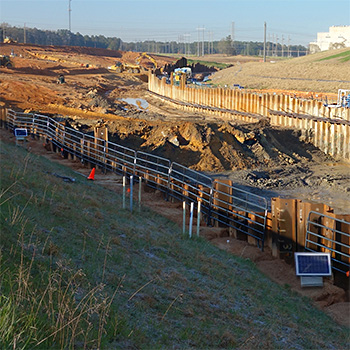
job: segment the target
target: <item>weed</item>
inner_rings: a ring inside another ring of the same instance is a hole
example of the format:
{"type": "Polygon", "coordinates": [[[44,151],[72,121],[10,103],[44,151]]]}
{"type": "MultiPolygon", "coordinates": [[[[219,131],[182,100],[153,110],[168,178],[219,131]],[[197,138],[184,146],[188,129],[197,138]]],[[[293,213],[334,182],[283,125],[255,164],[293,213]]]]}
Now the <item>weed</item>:
{"type": "Polygon", "coordinates": [[[285,286],[279,287],[258,272],[254,264],[221,251],[201,238],[183,236],[175,224],[146,209],[132,214],[127,210],[121,210],[121,200],[119,196],[90,183],[78,182],[70,186],[48,176],[47,172],[64,173],[72,177],[70,170],[33,156],[20,149],[1,144],[4,154],[0,198],[0,348],[34,349],[115,348],[271,348],[304,348],[308,347],[345,349],[349,340],[348,330],[337,325],[327,316],[313,307],[308,299],[301,298],[285,286]]]}

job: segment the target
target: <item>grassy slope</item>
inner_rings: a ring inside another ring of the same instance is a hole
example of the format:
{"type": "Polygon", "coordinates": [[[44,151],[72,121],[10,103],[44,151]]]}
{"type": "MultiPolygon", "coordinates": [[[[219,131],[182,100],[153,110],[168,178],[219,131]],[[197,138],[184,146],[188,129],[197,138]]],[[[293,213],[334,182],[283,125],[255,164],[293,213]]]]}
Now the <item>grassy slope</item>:
{"type": "Polygon", "coordinates": [[[337,325],[322,312],[312,307],[309,300],[273,283],[258,271],[250,261],[236,258],[200,239],[188,240],[174,224],[147,209],[132,214],[122,209],[120,196],[78,176],[70,170],[26,152],[23,148],[1,143],[1,160],[0,313],[0,348],[12,348],[15,340],[17,348],[76,348],[88,347],[115,348],[232,348],[345,349],[349,339],[348,330],[337,325]],[[66,183],[51,173],[74,177],[78,180],[74,183],[66,183]]]}
{"type": "Polygon", "coordinates": [[[213,83],[223,85],[239,84],[247,88],[260,89],[282,89],[303,91],[337,93],[338,89],[343,88],[344,89],[348,88],[350,78],[349,55],[350,49],[342,49],[336,50],[328,51],[302,57],[284,60],[269,60],[265,63],[259,63],[253,62],[242,64],[235,64],[235,66],[216,73],[212,77],[213,83]]]}

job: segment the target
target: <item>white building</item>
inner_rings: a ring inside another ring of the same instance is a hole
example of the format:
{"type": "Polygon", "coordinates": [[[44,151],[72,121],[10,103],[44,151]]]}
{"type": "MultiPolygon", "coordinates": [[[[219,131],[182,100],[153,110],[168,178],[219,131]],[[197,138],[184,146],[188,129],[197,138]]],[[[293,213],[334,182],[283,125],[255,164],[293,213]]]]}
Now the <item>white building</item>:
{"type": "Polygon", "coordinates": [[[310,42],[309,47],[311,53],[315,53],[321,51],[350,47],[350,25],[344,26],[333,26],[329,28],[329,32],[323,32],[317,33],[317,42],[310,42]]]}

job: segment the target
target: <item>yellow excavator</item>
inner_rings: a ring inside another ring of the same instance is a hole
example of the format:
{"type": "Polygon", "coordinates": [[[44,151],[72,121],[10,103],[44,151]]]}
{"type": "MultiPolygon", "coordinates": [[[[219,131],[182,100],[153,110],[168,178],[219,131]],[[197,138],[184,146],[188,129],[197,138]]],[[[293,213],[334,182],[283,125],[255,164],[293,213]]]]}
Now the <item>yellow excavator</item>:
{"type": "Polygon", "coordinates": [[[149,62],[151,62],[153,66],[152,69],[156,69],[158,67],[157,64],[157,63],[154,58],[150,56],[150,55],[146,53],[148,52],[144,52],[140,54],[136,59],[136,63],[139,65],[142,58],[146,58],[147,59],[151,61],[149,62]]]}
{"type": "Polygon", "coordinates": [[[114,71],[117,73],[121,73],[124,72],[137,74],[144,70],[147,70],[140,65],[141,59],[144,58],[148,59],[151,63],[152,65],[152,69],[156,69],[157,67],[157,62],[149,55],[145,52],[143,52],[135,60],[136,64],[124,63],[118,61],[113,65],[108,67],[109,70],[114,71]]]}
{"type": "Polygon", "coordinates": [[[18,43],[17,41],[9,37],[5,37],[5,40],[4,38],[3,43],[9,44],[14,43],[18,43]]]}

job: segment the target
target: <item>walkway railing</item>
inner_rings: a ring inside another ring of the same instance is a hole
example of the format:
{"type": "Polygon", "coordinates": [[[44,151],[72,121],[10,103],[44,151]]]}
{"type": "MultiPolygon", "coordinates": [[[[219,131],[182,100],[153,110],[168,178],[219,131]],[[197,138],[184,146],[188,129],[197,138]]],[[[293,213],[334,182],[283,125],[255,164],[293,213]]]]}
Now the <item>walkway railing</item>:
{"type": "Polygon", "coordinates": [[[188,203],[193,202],[195,207],[201,202],[201,209],[206,219],[208,224],[218,223],[233,228],[242,233],[255,238],[259,247],[263,250],[266,226],[267,206],[266,199],[238,188],[229,183],[221,182],[170,160],[152,154],[134,150],[81,132],[65,125],[65,121],[51,118],[40,114],[20,113],[9,110],[7,114],[7,122],[10,129],[21,128],[27,128],[29,134],[46,138],[46,142],[50,142],[58,148],[62,154],[67,153],[72,154],[83,162],[87,162],[116,173],[126,175],[132,175],[136,182],[140,177],[149,185],[165,193],[166,198],[172,197],[180,200],[184,200],[188,203]]]}
{"type": "Polygon", "coordinates": [[[85,163],[90,163],[104,170],[124,175],[133,175],[133,181],[141,180],[149,186],[163,192],[166,199],[172,198],[194,204],[195,209],[199,203],[208,225],[219,225],[230,228],[230,235],[238,238],[245,237],[250,243],[255,242],[262,250],[266,241],[274,256],[290,258],[294,251],[305,250],[327,252],[331,253],[333,270],[348,274],[350,269],[350,215],[333,214],[332,209],[323,204],[315,204],[293,199],[272,198],[271,203],[271,212],[268,212],[267,199],[233,185],[230,180],[217,180],[165,158],[148,153],[134,150],[81,132],[67,126],[64,119],[54,119],[40,114],[20,113],[8,110],[4,121],[9,129],[26,128],[29,135],[42,137],[58,151],[65,155],[69,154],[85,163]]]}
{"type": "Polygon", "coordinates": [[[327,215],[317,212],[311,211],[308,217],[306,235],[306,241],[305,246],[306,250],[318,252],[326,252],[331,254],[332,264],[333,269],[343,272],[349,272],[350,250],[350,223],[343,219],[337,218],[331,215],[327,215]]]}

